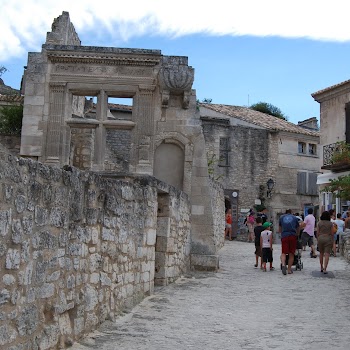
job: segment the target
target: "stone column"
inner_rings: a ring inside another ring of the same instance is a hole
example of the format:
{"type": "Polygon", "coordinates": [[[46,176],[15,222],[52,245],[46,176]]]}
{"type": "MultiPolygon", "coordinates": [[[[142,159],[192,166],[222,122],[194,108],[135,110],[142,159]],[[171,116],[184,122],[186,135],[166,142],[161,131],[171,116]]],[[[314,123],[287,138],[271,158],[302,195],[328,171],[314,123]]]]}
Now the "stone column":
{"type": "Polygon", "coordinates": [[[61,133],[61,128],[64,123],[64,112],[65,92],[65,88],[66,84],[54,84],[50,85],[50,108],[49,117],[47,125],[46,146],[46,163],[55,164],[60,163],[60,155],[61,133]]]}
{"type": "Polygon", "coordinates": [[[154,88],[146,87],[148,88],[141,88],[137,101],[138,101],[137,116],[138,123],[137,124],[137,128],[135,136],[137,141],[137,159],[136,172],[139,173],[152,175],[153,171],[152,168],[154,148],[154,105],[153,100],[154,88]]]}
{"type": "Polygon", "coordinates": [[[104,170],[104,164],[106,144],[106,130],[101,123],[106,120],[108,105],[107,101],[108,97],[103,89],[101,90],[98,96],[97,103],[97,118],[99,122],[99,125],[96,130],[95,135],[94,159],[93,164],[93,170],[104,170]]]}

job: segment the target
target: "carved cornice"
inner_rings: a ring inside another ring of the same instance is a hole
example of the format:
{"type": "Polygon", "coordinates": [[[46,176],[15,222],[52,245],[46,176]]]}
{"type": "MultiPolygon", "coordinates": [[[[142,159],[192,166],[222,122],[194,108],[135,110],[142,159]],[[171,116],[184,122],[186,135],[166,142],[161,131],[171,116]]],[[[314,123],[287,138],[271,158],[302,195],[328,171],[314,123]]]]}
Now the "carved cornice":
{"type": "Polygon", "coordinates": [[[124,57],[108,56],[102,56],[98,55],[94,56],[85,55],[67,54],[51,53],[46,54],[52,63],[59,63],[82,64],[91,64],[113,66],[125,65],[130,66],[154,66],[160,63],[160,58],[150,57],[151,58],[143,57],[134,57],[128,56],[124,57]]]}

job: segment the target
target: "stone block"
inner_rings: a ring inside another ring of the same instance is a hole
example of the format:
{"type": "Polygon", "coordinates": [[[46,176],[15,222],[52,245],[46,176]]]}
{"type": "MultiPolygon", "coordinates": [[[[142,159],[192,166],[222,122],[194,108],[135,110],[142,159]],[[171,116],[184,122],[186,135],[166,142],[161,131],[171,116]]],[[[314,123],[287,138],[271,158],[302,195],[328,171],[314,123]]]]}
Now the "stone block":
{"type": "Polygon", "coordinates": [[[0,211],[0,236],[5,236],[8,234],[11,223],[11,208],[10,210],[4,211],[0,211]]]}
{"type": "Polygon", "coordinates": [[[170,218],[168,217],[158,217],[157,222],[157,236],[168,237],[170,234],[170,218]]]}
{"type": "Polygon", "coordinates": [[[149,229],[146,231],[147,239],[146,244],[149,246],[154,246],[156,243],[156,230],[154,229],[149,229]]]}
{"type": "Polygon", "coordinates": [[[167,250],[167,246],[168,238],[163,236],[157,236],[156,241],[156,252],[166,252],[167,250]]]}
{"type": "Polygon", "coordinates": [[[219,256],[217,255],[209,255],[191,254],[190,261],[191,259],[191,268],[195,270],[213,271],[217,271],[219,267],[219,256]]]}

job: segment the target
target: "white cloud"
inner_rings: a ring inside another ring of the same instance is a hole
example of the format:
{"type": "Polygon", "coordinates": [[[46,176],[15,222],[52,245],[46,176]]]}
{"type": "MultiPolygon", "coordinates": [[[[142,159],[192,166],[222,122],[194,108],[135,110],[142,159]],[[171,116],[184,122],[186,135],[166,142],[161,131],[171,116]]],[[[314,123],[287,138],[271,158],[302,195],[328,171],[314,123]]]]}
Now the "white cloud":
{"type": "Polygon", "coordinates": [[[210,3],[197,0],[179,0],[172,2],[166,2],[162,0],[135,0],[131,1],[119,0],[112,1],[106,0],[93,1],[63,0],[59,1],[47,0],[13,0],[2,2],[0,16],[0,62],[24,55],[28,51],[40,51],[40,47],[45,41],[46,33],[51,30],[52,21],[64,11],[68,11],[78,34],[95,31],[97,35],[103,35],[104,31],[110,36],[127,44],[127,40],[134,36],[146,35],[181,36],[197,33],[203,33],[209,35],[239,35],[295,37],[304,37],[316,40],[341,41],[350,41],[350,32],[348,28],[348,15],[350,8],[349,0],[335,0],[331,2],[324,0],[216,0],[210,3]]]}

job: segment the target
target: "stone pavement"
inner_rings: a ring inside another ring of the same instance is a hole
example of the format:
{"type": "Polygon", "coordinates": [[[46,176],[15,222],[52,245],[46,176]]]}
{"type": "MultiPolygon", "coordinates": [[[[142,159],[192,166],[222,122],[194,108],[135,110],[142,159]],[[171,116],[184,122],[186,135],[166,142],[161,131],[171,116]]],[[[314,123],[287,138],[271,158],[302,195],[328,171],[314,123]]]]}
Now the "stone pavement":
{"type": "Polygon", "coordinates": [[[216,273],[195,273],[191,276],[184,276],[175,283],[166,287],[157,287],[154,294],[147,298],[133,309],[113,322],[106,322],[98,330],[72,346],[72,350],[114,350],[119,349],[136,350],[165,349],[169,350],[206,349],[215,350],[238,349],[257,350],[270,349],[297,350],[350,349],[350,265],[341,257],[330,257],[329,270],[334,274],[324,275],[319,274],[319,259],[310,259],[309,251],[303,252],[303,269],[286,276],[281,273],[280,264],[280,245],[274,245],[275,271],[267,272],[255,268],[254,244],[228,240],[220,252],[220,270],[216,273]]]}

